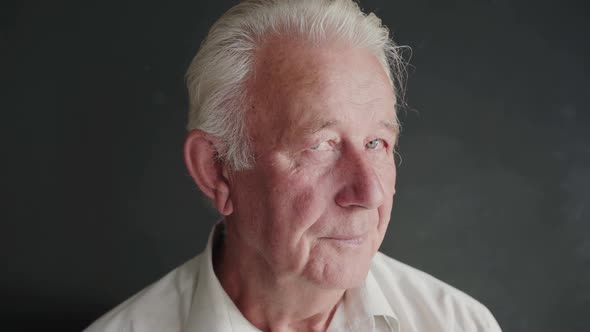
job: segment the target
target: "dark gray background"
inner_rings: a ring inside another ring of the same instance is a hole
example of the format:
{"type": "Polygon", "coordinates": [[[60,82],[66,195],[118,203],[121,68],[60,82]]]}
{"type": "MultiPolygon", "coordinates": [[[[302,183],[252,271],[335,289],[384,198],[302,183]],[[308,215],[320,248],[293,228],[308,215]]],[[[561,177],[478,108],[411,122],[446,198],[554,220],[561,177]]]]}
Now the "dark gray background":
{"type": "MultiPolygon", "coordinates": [[[[182,75],[208,28],[220,14],[237,1],[124,1],[113,2],[57,1],[2,2],[1,35],[3,175],[1,184],[4,190],[1,245],[1,311],[12,330],[31,329],[77,331],[114,306],[200,251],[216,215],[209,210],[184,169],[182,151],[187,104],[182,75]]],[[[399,43],[413,47],[408,88],[409,110],[402,111],[403,130],[400,146],[403,161],[398,172],[399,184],[391,224],[382,251],[456,286],[488,305],[505,331],[590,331],[590,148],[588,11],[582,1],[435,0],[389,1],[364,1],[362,7],[381,16],[399,43]]]]}

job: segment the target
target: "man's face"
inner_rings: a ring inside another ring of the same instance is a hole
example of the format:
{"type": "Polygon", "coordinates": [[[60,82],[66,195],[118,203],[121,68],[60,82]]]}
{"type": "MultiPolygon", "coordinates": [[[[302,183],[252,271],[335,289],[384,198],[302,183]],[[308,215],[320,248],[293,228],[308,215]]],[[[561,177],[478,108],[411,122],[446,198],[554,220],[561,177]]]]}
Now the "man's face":
{"type": "Polygon", "coordinates": [[[252,100],[246,116],[257,162],[253,169],[232,174],[231,183],[234,212],[228,219],[229,227],[275,276],[302,278],[326,288],[357,288],[366,276],[373,256],[381,244],[390,218],[396,178],[393,149],[397,135],[394,110],[395,98],[386,74],[375,56],[365,50],[352,48],[344,44],[316,47],[296,41],[270,40],[257,52],[254,78],[249,83],[252,100]]]}

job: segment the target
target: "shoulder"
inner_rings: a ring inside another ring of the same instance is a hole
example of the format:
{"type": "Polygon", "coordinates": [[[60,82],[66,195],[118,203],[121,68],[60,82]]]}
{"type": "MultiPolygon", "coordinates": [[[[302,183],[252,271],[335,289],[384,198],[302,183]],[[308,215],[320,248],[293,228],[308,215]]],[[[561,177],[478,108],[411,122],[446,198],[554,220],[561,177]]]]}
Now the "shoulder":
{"type": "Polygon", "coordinates": [[[398,319],[403,330],[410,331],[436,330],[453,331],[501,331],[490,311],[482,304],[470,296],[459,290],[426,273],[398,261],[379,252],[374,257],[371,269],[371,273],[398,319]]]}
{"type": "Polygon", "coordinates": [[[190,308],[194,287],[198,280],[199,266],[198,262],[202,255],[201,254],[178,267],[159,280],[139,292],[104,315],[87,328],[84,332],[114,332],[153,331],[164,332],[181,331],[185,320],[190,308]]]}

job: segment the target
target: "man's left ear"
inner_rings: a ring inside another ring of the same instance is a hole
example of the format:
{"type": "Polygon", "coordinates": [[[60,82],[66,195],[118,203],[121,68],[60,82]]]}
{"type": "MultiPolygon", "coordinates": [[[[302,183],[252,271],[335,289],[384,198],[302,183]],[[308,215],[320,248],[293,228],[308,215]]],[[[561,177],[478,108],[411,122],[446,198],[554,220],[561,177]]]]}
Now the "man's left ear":
{"type": "Polygon", "coordinates": [[[217,140],[210,135],[200,130],[192,130],[188,135],[185,141],[184,148],[184,158],[186,166],[190,174],[197,185],[204,194],[213,201],[217,209],[222,215],[226,216],[231,214],[233,210],[228,172],[224,163],[218,160],[216,147],[217,140]]]}

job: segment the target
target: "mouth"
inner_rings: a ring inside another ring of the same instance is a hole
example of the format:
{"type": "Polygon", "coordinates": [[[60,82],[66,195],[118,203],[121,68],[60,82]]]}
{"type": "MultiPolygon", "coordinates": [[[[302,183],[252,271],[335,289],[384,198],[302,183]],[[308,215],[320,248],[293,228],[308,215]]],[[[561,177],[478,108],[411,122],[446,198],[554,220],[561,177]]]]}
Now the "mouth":
{"type": "Polygon", "coordinates": [[[324,237],[320,238],[323,240],[327,240],[334,243],[347,246],[360,246],[366,241],[367,233],[364,234],[358,235],[343,235],[324,237]]]}

